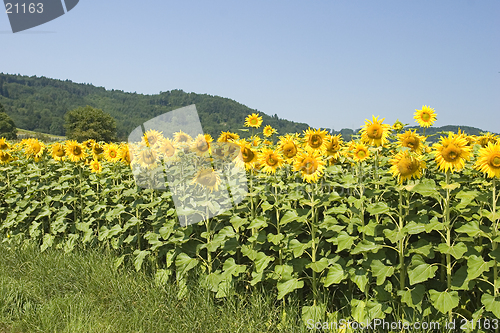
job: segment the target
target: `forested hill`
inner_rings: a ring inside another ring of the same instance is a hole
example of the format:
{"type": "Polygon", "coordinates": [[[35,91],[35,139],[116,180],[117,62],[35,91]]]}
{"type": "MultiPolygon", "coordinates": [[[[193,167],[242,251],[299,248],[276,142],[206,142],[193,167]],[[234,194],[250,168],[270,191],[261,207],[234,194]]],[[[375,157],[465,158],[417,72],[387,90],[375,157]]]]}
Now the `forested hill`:
{"type": "MultiPolygon", "coordinates": [[[[459,130],[469,135],[473,135],[480,136],[487,132],[478,128],[467,126],[449,125],[438,127],[430,127],[425,129],[425,135],[428,137],[426,141],[431,143],[439,141],[441,136],[446,136],[448,132],[458,133],[459,130]]],[[[361,129],[354,130],[350,129],[343,129],[339,131],[333,131],[332,135],[333,134],[341,134],[345,141],[349,141],[353,135],[359,135],[361,129]]],[[[415,131],[420,134],[424,134],[423,129],[418,126],[409,126],[405,129],[417,130],[415,131]]],[[[492,133],[498,135],[498,133],[492,133]]]]}
{"type": "MultiPolygon", "coordinates": [[[[75,83],[69,80],[63,81],[44,77],[13,75],[0,73],[0,102],[19,128],[33,131],[58,135],[64,135],[64,114],[70,110],[88,105],[104,110],[117,120],[118,139],[125,140],[131,130],[148,120],[166,112],[195,103],[197,108],[204,131],[211,134],[215,138],[223,131],[234,131],[244,136],[245,132],[238,131],[243,125],[246,116],[257,111],[228,98],[224,98],[205,94],[187,93],[181,90],[174,90],[152,95],[146,95],[135,93],[129,93],[119,90],[108,90],[88,84],[75,83]]],[[[278,133],[301,132],[308,128],[307,124],[294,122],[267,115],[259,112],[266,125],[270,125],[277,129],[278,133]]]]}

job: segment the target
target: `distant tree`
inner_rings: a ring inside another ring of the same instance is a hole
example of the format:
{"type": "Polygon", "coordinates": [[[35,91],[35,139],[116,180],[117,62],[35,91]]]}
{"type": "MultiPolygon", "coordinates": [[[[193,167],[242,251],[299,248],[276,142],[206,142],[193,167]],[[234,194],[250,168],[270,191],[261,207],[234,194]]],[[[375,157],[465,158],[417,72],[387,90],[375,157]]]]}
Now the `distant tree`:
{"type": "Polygon", "coordinates": [[[66,137],[71,140],[76,140],[81,142],[89,139],[93,139],[97,141],[107,141],[105,142],[115,141],[117,132],[115,119],[101,109],[97,109],[87,105],[86,107],[80,107],[70,111],[65,114],[65,121],[66,137]]]}
{"type": "Polygon", "coordinates": [[[6,114],[2,105],[0,103],[0,138],[5,138],[9,140],[13,140],[17,139],[17,129],[15,125],[13,120],[6,114]]]}

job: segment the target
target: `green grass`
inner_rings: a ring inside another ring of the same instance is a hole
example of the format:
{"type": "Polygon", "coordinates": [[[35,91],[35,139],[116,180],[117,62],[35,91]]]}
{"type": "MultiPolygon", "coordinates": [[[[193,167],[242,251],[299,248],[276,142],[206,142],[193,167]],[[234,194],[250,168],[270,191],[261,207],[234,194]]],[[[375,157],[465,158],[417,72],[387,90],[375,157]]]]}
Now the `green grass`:
{"type": "Polygon", "coordinates": [[[64,136],[60,136],[46,133],[36,132],[28,130],[17,128],[17,133],[18,135],[23,134],[29,135],[33,137],[42,137],[53,138],[61,140],[65,140],[67,138],[64,136]]]}
{"type": "Polygon", "coordinates": [[[0,244],[0,318],[0,332],[183,332],[305,332],[307,327],[298,320],[297,307],[287,305],[287,319],[282,321],[282,308],[271,301],[273,297],[257,293],[253,295],[235,296],[226,301],[215,300],[206,291],[190,289],[188,296],[182,300],[176,299],[177,289],[173,283],[161,286],[156,285],[153,278],[142,272],[136,272],[130,267],[120,268],[117,272],[113,268],[113,254],[98,250],[81,250],[66,254],[57,250],[48,250],[42,253],[33,247],[15,250],[0,244]]]}

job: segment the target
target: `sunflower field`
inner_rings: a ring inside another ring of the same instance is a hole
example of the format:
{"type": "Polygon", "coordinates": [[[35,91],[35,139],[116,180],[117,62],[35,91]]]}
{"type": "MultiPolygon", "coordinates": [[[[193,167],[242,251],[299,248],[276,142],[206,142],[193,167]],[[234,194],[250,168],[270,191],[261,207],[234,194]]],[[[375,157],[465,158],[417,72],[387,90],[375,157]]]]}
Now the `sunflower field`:
{"type": "Polygon", "coordinates": [[[497,180],[500,176],[500,139],[494,135],[470,136],[463,133],[443,133],[436,144],[430,145],[424,131],[437,119],[434,109],[424,106],[413,114],[422,131],[406,129],[400,121],[388,126],[378,116],[366,121],[358,136],[349,142],[320,129],[310,129],[300,134],[280,134],[268,125],[261,132],[262,118],[257,114],[249,115],[244,123],[249,138],[243,139],[237,133],[222,132],[216,143],[208,134],[193,138],[180,130],[171,138],[158,131],[148,130],[139,144],[64,141],[47,145],[35,139],[26,139],[16,143],[0,139],[0,239],[13,247],[36,241],[42,252],[51,246],[70,252],[77,247],[103,246],[115,249],[119,255],[115,263],[117,270],[126,260],[154,275],[157,283],[175,282],[181,299],[192,282],[210,290],[216,298],[232,297],[236,293],[264,291],[273,295],[279,304],[299,300],[303,319],[368,321],[376,319],[410,322],[458,320],[466,331],[471,331],[480,320],[500,318],[499,272],[500,244],[497,180]],[[162,190],[138,187],[132,166],[145,171],[171,167],[181,163],[187,153],[209,164],[192,172],[184,185],[212,194],[225,189],[221,182],[224,177],[213,165],[213,156],[242,167],[247,179],[248,193],[241,202],[222,212],[207,204],[200,208],[200,222],[183,227],[179,222],[169,186],[162,190]],[[223,150],[217,143],[232,143],[223,150]]]}

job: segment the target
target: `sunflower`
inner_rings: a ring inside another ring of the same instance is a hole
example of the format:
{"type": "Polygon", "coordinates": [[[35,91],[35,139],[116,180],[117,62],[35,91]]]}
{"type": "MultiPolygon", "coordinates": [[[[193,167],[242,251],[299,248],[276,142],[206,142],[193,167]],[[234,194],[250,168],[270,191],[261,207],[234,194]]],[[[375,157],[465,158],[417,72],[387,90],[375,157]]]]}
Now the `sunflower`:
{"type": "Polygon", "coordinates": [[[107,143],[109,144],[105,144],[104,149],[104,156],[108,162],[110,162],[114,163],[119,161],[120,159],[120,155],[119,148],[116,144],[112,143],[107,143]]]}
{"type": "Polygon", "coordinates": [[[156,165],[157,159],[157,154],[154,150],[150,149],[144,149],[140,151],[139,151],[137,155],[138,163],[143,167],[147,169],[152,169],[157,166],[156,165]]]}
{"type": "Polygon", "coordinates": [[[467,141],[462,135],[458,136],[450,132],[448,137],[441,137],[440,142],[434,145],[434,153],[436,162],[438,165],[440,170],[453,172],[454,170],[459,171],[465,166],[465,161],[470,159],[472,147],[469,146],[467,141]]]}
{"type": "Polygon", "coordinates": [[[415,179],[421,178],[422,174],[422,169],[425,168],[425,162],[419,159],[419,157],[411,155],[411,154],[407,149],[398,153],[389,161],[392,165],[390,171],[395,178],[396,176],[400,184],[407,180],[414,178],[415,179]]]}
{"type": "Polygon", "coordinates": [[[119,149],[119,156],[121,161],[127,164],[131,164],[132,158],[128,144],[125,143],[121,143],[119,149]]]}
{"type": "Polygon", "coordinates": [[[273,150],[268,148],[264,148],[261,153],[259,157],[259,161],[262,166],[262,170],[267,173],[270,174],[274,174],[275,173],[277,169],[281,167],[283,163],[283,160],[276,151],[273,150]]]}
{"type": "Polygon", "coordinates": [[[175,143],[180,144],[189,144],[192,142],[192,138],[189,134],[185,133],[181,130],[179,130],[179,132],[174,133],[174,139],[175,143]]]}
{"type": "Polygon", "coordinates": [[[210,151],[210,143],[214,140],[210,137],[208,138],[213,140],[208,141],[206,135],[199,134],[195,139],[191,145],[191,148],[197,155],[202,156],[208,154],[210,151]]]}
{"type": "Polygon", "coordinates": [[[304,131],[305,145],[305,149],[308,150],[313,150],[311,151],[317,150],[324,151],[326,148],[326,137],[329,133],[325,130],[317,129],[319,130],[308,128],[308,130],[304,131]]]}
{"type": "Polygon", "coordinates": [[[0,150],[0,164],[6,164],[13,160],[13,159],[10,153],[9,152],[0,150]]]}
{"type": "Polygon", "coordinates": [[[97,159],[93,159],[89,164],[89,169],[90,167],[91,172],[95,173],[99,173],[102,172],[102,167],[100,163],[97,159]]]}
{"type": "Polygon", "coordinates": [[[95,143],[92,148],[92,153],[95,158],[100,158],[100,155],[104,153],[104,148],[99,143],[95,143]]]}
{"type": "Polygon", "coordinates": [[[489,142],[487,146],[480,149],[479,151],[479,155],[478,159],[474,165],[474,168],[484,173],[491,178],[495,177],[500,178],[500,144],[498,143],[494,144],[489,142]]]}
{"type": "Polygon", "coordinates": [[[476,142],[484,148],[484,147],[488,146],[489,143],[496,144],[498,140],[498,137],[495,135],[488,132],[478,137],[477,136],[476,142]]]}
{"type": "Polygon", "coordinates": [[[74,140],[69,140],[71,141],[66,141],[65,148],[66,155],[67,155],[69,159],[73,162],[78,162],[85,159],[86,155],[85,151],[83,146],[74,140]]]}
{"type": "Polygon", "coordinates": [[[296,158],[294,165],[294,170],[301,172],[303,180],[309,183],[313,183],[317,182],[319,178],[323,175],[325,167],[325,163],[321,156],[321,152],[318,150],[314,151],[309,151],[300,153],[296,158]]]}
{"type": "Polygon", "coordinates": [[[425,137],[422,136],[416,133],[416,130],[412,131],[413,130],[407,130],[406,132],[397,135],[398,139],[398,143],[401,147],[405,147],[410,149],[413,152],[420,154],[424,151],[425,147],[424,145],[425,137]]]}
{"type": "Polygon", "coordinates": [[[163,138],[162,132],[159,132],[155,130],[149,130],[145,132],[142,139],[145,145],[149,147],[153,146],[159,141],[163,138]]]}
{"type": "Polygon", "coordinates": [[[252,136],[251,135],[250,142],[253,147],[257,147],[261,144],[261,140],[262,141],[260,137],[256,135],[252,136]]]}
{"type": "Polygon", "coordinates": [[[256,168],[256,165],[259,159],[259,155],[257,151],[252,150],[252,148],[251,143],[250,143],[245,140],[241,140],[238,144],[239,144],[241,152],[241,160],[244,164],[246,169],[251,169],[256,168]]]}
{"type": "Polygon", "coordinates": [[[239,135],[235,133],[232,133],[228,131],[229,132],[221,132],[221,133],[217,141],[218,142],[226,142],[235,141],[239,139],[239,135]]]}
{"type": "Polygon", "coordinates": [[[286,134],[285,136],[281,136],[277,146],[281,153],[285,158],[287,161],[291,161],[297,154],[299,151],[299,147],[297,141],[297,136],[295,135],[286,134]]]}
{"type": "Polygon", "coordinates": [[[41,158],[46,147],[45,146],[42,142],[37,139],[31,138],[26,140],[25,145],[26,143],[26,148],[25,152],[27,156],[32,156],[37,160],[41,158]]]}
{"type": "Polygon", "coordinates": [[[365,124],[361,130],[361,139],[363,143],[376,146],[376,147],[385,145],[387,141],[387,137],[391,129],[390,125],[381,123],[385,120],[385,118],[378,120],[379,116],[372,116],[372,122],[367,119],[365,120],[365,124]]]}
{"type": "Polygon", "coordinates": [[[87,140],[82,143],[87,149],[92,150],[94,146],[96,143],[97,142],[93,139],[88,139],[90,140],[87,140]]]}
{"type": "Polygon", "coordinates": [[[221,182],[219,174],[212,168],[205,168],[198,171],[198,172],[193,179],[191,183],[191,184],[200,185],[200,186],[210,190],[211,192],[216,191],[218,190],[218,186],[219,186],[221,182]]]}
{"type": "Polygon", "coordinates": [[[339,134],[334,136],[332,135],[328,135],[326,139],[326,142],[325,146],[326,148],[325,152],[327,157],[329,161],[333,161],[338,159],[340,157],[341,151],[343,144],[343,140],[341,134],[339,134]]]}
{"type": "Polygon", "coordinates": [[[10,145],[6,140],[6,139],[2,137],[1,139],[0,137],[0,150],[8,150],[10,149],[10,145]]]}
{"type": "Polygon", "coordinates": [[[247,116],[245,120],[244,126],[249,127],[259,128],[261,125],[263,121],[262,122],[262,117],[255,113],[251,113],[253,114],[247,116]]]}
{"type": "Polygon", "coordinates": [[[263,129],[263,134],[265,137],[269,137],[273,135],[273,134],[277,132],[276,131],[272,126],[268,125],[263,129]]]}
{"type": "Polygon", "coordinates": [[[175,142],[168,138],[164,138],[158,142],[154,148],[154,150],[158,153],[164,158],[169,159],[173,157],[176,153],[176,146],[175,142]]]}
{"type": "Polygon", "coordinates": [[[65,155],[66,155],[65,150],[65,146],[60,143],[55,143],[52,147],[51,154],[54,160],[59,161],[63,160],[65,155]]]}
{"type": "Polygon", "coordinates": [[[369,158],[369,154],[368,147],[365,145],[361,143],[355,143],[353,147],[352,148],[352,157],[356,162],[360,162],[368,158],[369,158]]]}
{"type": "Polygon", "coordinates": [[[419,125],[420,127],[424,127],[426,128],[432,126],[433,124],[436,120],[436,114],[434,110],[434,109],[424,105],[421,110],[414,110],[416,111],[414,114],[414,118],[419,125]]]}
{"type": "Polygon", "coordinates": [[[392,129],[399,133],[403,129],[405,125],[401,122],[399,120],[395,120],[397,121],[392,125],[392,129]]]}

